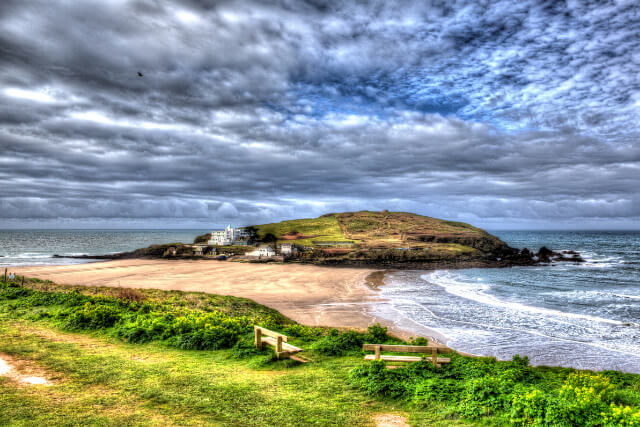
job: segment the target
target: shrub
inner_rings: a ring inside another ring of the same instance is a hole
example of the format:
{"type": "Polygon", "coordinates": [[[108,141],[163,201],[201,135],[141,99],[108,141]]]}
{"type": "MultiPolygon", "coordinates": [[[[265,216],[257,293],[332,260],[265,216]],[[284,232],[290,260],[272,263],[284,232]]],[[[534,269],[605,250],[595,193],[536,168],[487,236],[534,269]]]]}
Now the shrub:
{"type": "Polygon", "coordinates": [[[602,425],[607,427],[620,426],[626,427],[628,426],[640,426],[640,410],[635,410],[627,406],[611,404],[607,413],[602,413],[602,425]]]}
{"type": "Polygon", "coordinates": [[[411,343],[413,345],[422,346],[426,346],[428,345],[428,341],[426,338],[422,337],[418,337],[418,338],[412,340],[411,343]]]}
{"type": "Polygon", "coordinates": [[[463,380],[474,378],[481,378],[488,375],[495,375],[497,370],[497,362],[495,358],[487,358],[485,357],[479,358],[457,357],[456,355],[452,355],[451,359],[451,363],[446,366],[445,377],[463,380]]]}
{"type": "Polygon", "coordinates": [[[151,311],[151,312],[137,315],[134,319],[124,322],[117,328],[116,333],[117,336],[130,342],[146,342],[154,340],[164,340],[174,335],[172,329],[172,323],[174,320],[174,316],[168,313],[162,313],[151,311]]]}
{"type": "Polygon", "coordinates": [[[498,378],[488,376],[480,378],[476,378],[469,380],[464,383],[464,391],[462,395],[462,399],[459,405],[459,409],[460,413],[469,418],[475,418],[492,414],[504,408],[506,403],[506,397],[510,392],[513,385],[512,383],[501,382],[498,378]]]}
{"type": "MultiPolygon", "coordinates": [[[[635,416],[632,410],[608,402],[612,398],[614,388],[607,377],[586,372],[573,372],[568,376],[560,389],[555,393],[545,393],[537,388],[530,389],[523,393],[516,394],[513,398],[511,408],[511,422],[517,425],[553,425],[576,426],[624,425],[625,421],[631,422],[635,416]]],[[[636,417],[640,418],[640,411],[636,417]]]]}
{"type": "Polygon", "coordinates": [[[367,334],[365,336],[365,341],[372,343],[382,343],[386,342],[389,338],[387,334],[387,328],[380,325],[378,322],[377,324],[369,326],[367,330],[367,334]]]}
{"type": "Polygon", "coordinates": [[[222,326],[213,325],[209,325],[201,329],[198,329],[189,333],[178,335],[175,341],[178,347],[183,349],[198,350],[214,350],[231,347],[237,342],[238,336],[228,329],[222,326]]]}
{"type": "Polygon", "coordinates": [[[548,398],[544,392],[535,388],[531,388],[514,395],[511,405],[510,416],[511,423],[520,426],[541,426],[545,425],[545,413],[548,406],[548,398]]]}
{"type": "Polygon", "coordinates": [[[67,293],[55,292],[51,292],[33,291],[33,293],[23,300],[23,305],[32,307],[35,306],[54,306],[59,305],[69,307],[75,307],[84,305],[87,301],[88,303],[94,300],[90,297],[83,295],[76,290],[67,293]]]}
{"type": "Polygon", "coordinates": [[[254,343],[252,339],[240,339],[232,348],[229,354],[230,358],[234,358],[239,359],[260,355],[262,352],[254,346],[254,343]]]}
{"type": "Polygon", "coordinates": [[[375,361],[355,368],[351,374],[351,378],[362,390],[371,395],[377,395],[386,397],[399,398],[404,397],[407,391],[402,373],[387,369],[383,361],[375,361]]]}
{"type": "MultiPolygon", "coordinates": [[[[339,356],[351,353],[361,353],[363,344],[367,342],[370,343],[383,343],[392,340],[387,334],[387,327],[382,327],[379,323],[368,327],[367,333],[363,334],[355,331],[349,331],[341,333],[335,329],[330,330],[328,334],[315,342],[312,348],[322,354],[333,356],[339,356]]],[[[294,330],[298,328],[294,326],[290,328],[294,330]]],[[[318,331],[313,335],[318,336],[318,331]]]]}
{"type": "Polygon", "coordinates": [[[284,327],[283,330],[284,334],[294,337],[299,337],[307,340],[317,338],[323,335],[323,329],[297,324],[292,324],[284,327]]]}
{"type": "Polygon", "coordinates": [[[608,378],[599,375],[595,375],[585,372],[574,372],[569,375],[560,390],[555,404],[547,406],[545,421],[554,423],[570,425],[591,426],[600,425],[600,416],[609,409],[607,403],[610,399],[613,388],[608,378]]]}
{"type": "Polygon", "coordinates": [[[31,290],[20,286],[16,284],[8,283],[3,283],[0,287],[0,299],[9,300],[14,300],[20,298],[26,297],[32,294],[31,290]]]}
{"type": "Polygon", "coordinates": [[[333,356],[338,356],[357,351],[360,352],[365,340],[365,335],[352,331],[348,331],[340,334],[337,330],[333,329],[327,336],[321,338],[315,342],[312,348],[322,354],[333,356]]]}
{"type": "Polygon", "coordinates": [[[427,404],[436,401],[444,401],[449,402],[454,401],[458,398],[459,394],[462,390],[460,382],[449,379],[430,378],[419,382],[414,386],[413,402],[417,404],[427,404]]]}
{"type": "Polygon", "coordinates": [[[140,303],[146,299],[146,296],[140,292],[134,289],[128,288],[123,288],[118,291],[116,298],[124,301],[140,303]]]}
{"type": "Polygon", "coordinates": [[[112,327],[120,318],[120,313],[118,309],[112,306],[99,304],[93,304],[90,302],[86,302],[83,307],[72,309],[68,314],[64,327],[68,329],[99,329],[112,327]]]}
{"type": "Polygon", "coordinates": [[[542,379],[542,377],[539,372],[529,365],[529,361],[527,356],[521,358],[517,353],[513,358],[511,362],[496,363],[496,366],[499,372],[499,378],[503,381],[509,381],[514,383],[533,384],[542,379]]]}
{"type": "Polygon", "coordinates": [[[142,342],[156,340],[165,340],[171,338],[170,344],[183,349],[218,349],[232,347],[238,340],[240,336],[249,332],[251,323],[250,319],[243,317],[233,317],[218,311],[208,313],[186,310],[177,317],[170,313],[151,312],[147,314],[140,314],[133,320],[125,322],[118,327],[116,333],[119,337],[134,342],[142,342]]]}

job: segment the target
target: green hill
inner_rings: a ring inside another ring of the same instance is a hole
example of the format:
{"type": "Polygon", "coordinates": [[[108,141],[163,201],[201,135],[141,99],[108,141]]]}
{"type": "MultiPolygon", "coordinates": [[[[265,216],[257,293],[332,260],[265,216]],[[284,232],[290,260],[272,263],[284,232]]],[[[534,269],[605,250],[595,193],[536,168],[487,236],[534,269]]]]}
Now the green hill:
{"type": "Polygon", "coordinates": [[[483,230],[465,223],[449,221],[405,212],[370,211],[331,213],[318,218],[291,220],[253,226],[259,240],[264,242],[291,243],[305,247],[309,250],[319,249],[301,256],[302,260],[309,260],[368,262],[418,262],[449,261],[455,259],[473,260],[499,256],[512,250],[504,242],[483,230]]]}

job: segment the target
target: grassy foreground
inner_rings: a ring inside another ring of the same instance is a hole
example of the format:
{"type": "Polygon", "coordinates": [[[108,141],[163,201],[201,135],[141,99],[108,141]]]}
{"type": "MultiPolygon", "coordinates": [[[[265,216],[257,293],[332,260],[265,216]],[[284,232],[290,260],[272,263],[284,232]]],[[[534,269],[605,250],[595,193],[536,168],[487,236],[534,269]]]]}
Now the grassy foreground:
{"type": "Polygon", "coordinates": [[[24,287],[17,284],[0,284],[0,355],[25,371],[45,376],[52,385],[27,385],[0,375],[0,425],[336,425],[373,425],[377,414],[404,415],[411,425],[589,425],[598,426],[637,425],[640,420],[640,376],[610,371],[598,374],[562,368],[532,368],[524,358],[506,362],[453,355],[452,363],[439,370],[422,361],[404,369],[388,370],[376,363],[363,363],[360,348],[363,342],[395,342],[382,327],[373,327],[366,333],[300,326],[273,310],[246,299],[194,293],[125,290],[110,288],[77,288],[29,279],[24,287]],[[251,325],[257,323],[291,335],[293,344],[306,349],[302,354],[313,362],[274,361],[271,352],[252,349],[251,325]]]}

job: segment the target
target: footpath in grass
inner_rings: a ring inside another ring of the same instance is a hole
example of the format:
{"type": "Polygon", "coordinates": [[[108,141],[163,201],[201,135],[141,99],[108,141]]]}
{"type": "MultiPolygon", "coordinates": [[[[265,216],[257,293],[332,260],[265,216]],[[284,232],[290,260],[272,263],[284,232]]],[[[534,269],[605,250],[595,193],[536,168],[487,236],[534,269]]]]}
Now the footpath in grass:
{"type": "Polygon", "coordinates": [[[230,351],[184,351],[153,344],[139,345],[125,344],[113,338],[64,333],[30,322],[3,322],[0,328],[0,353],[9,354],[14,358],[30,360],[49,373],[50,386],[29,386],[0,379],[0,425],[27,425],[96,424],[121,425],[145,424],[166,425],[286,425],[368,425],[374,414],[392,411],[387,404],[381,403],[354,390],[347,382],[348,372],[357,361],[352,358],[343,358],[300,366],[290,366],[285,362],[272,363],[267,367],[261,365],[259,358],[238,360],[230,357],[230,351]]]}
{"type": "MultiPolygon", "coordinates": [[[[500,362],[490,358],[473,358],[452,354],[451,363],[437,369],[425,360],[401,369],[387,370],[381,362],[363,362],[362,343],[400,343],[378,325],[363,333],[299,325],[275,311],[247,299],[192,293],[71,287],[29,279],[23,287],[16,283],[0,284],[0,354],[43,372],[50,385],[28,385],[0,376],[0,425],[88,424],[117,425],[345,425],[373,425],[374,421],[397,415],[406,417],[411,425],[497,425],[630,426],[640,423],[640,376],[612,371],[595,373],[564,368],[530,367],[526,358],[515,357],[511,362],[500,362]],[[302,364],[290,360],[275,361],[271,350],[256,351],[252,344],[253,323],[290,335],[291,343],[306,350],[302,354],[313,362],[302,364]]],[[[412,344],[425,344],[424,338],[412,344]]]]}

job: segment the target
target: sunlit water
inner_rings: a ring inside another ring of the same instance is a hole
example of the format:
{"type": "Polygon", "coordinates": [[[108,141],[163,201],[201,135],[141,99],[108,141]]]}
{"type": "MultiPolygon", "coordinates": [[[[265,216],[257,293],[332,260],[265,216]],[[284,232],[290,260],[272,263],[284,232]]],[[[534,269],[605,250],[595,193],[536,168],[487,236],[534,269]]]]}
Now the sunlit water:
{"type": "Polygon", "coordinates": [[[510,232],[494,232],[513,247],[538,248],[545,245],[555,250],[572,249],[579,251],[589,261],[581,265],[559,263],[553,266],[488,269],[446,270],[432,272],[400,271],[387,276],[381,294],[389,300],[378,308],[379,314],[418,331],[424,326],[439,332],[450,347],[475,354],[490,355],[509,360],[514,354],[528,355],[532,363],[539,365],[559,365],[594,370],[613,369],[640,373],[640,232],[510,232]]]}

